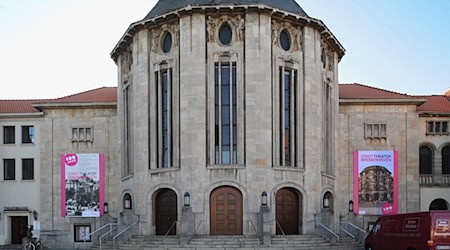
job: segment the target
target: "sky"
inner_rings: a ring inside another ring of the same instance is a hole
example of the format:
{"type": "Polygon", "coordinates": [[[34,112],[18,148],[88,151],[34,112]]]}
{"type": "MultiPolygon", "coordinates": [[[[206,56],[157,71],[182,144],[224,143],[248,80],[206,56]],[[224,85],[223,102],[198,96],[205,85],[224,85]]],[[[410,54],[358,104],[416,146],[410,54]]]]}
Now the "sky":
{"type": "MultiPolygon", "coordinates": [[[[110,53],[131,23],[142,19],[156,5],[156,0],[0,0],[0,99],[37,99],[61,97],[100,87],[117,85],[117,67],[110,57],[110,53]]],[[[309,16],[322,20],[347,50],[339,65],[339,83],[359,83],[396,92],[417,95],[443,94],[450,86],[450,0],[320,0],[296,0],[309,16]]]]}

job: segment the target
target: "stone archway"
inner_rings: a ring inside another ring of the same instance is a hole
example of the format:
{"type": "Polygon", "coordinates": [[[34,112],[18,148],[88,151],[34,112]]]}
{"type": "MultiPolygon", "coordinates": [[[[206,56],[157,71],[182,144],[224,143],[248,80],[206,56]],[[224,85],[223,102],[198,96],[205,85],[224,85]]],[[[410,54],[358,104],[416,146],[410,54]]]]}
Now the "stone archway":
{"type": "Polygon", "coordinates": [[[242,193],[237,189],[233,187],[227,186],[215,188],[211,193],[210,198],[210,235],[242,235],[243,218],[242,193]]]}

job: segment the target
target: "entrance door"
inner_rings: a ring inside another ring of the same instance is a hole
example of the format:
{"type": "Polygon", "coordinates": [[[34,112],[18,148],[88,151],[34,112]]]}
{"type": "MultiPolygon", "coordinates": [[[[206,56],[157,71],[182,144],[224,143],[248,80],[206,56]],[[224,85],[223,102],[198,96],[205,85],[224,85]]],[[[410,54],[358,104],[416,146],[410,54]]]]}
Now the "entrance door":
{"type": "Polygon", "coordinates": [[[276,219],[279,225],[276,226],[276,234],[281,235],[280,225],[285,234],[299,234],[299,220],[301,212],[299,209],[299,198],[296,192],[292,189],[287,188],[283,188],[277,192],[276,197],[276,219]]]}
{"type": "Polygon", "coordinates": [[[216,189],[211,193],[210,200],[210,217],[211,235],[242,235],[242,195],[239,190],[232,187],[221,187],[216,189]]]}
{"type": "Polygon", "coordinates": [[[155,205],[156,228],[156,235],[164,235],[170,230],[169,235],[176,235],[176,224],[171,228],[172,225],[176,222],[177,218],[177,196],[175,192],[169,189],[162,189],[157,195],[155,200],[156,206],[155,205]]]}
{"type": "Polygon", "coordinates": [[[11,241],[12,244],[22,244],[22,238],[26,236],[27,225],[28,223],[28,218],[25,216],[12,216],[11,219],[11,232],[12,236],[11,241]]]}

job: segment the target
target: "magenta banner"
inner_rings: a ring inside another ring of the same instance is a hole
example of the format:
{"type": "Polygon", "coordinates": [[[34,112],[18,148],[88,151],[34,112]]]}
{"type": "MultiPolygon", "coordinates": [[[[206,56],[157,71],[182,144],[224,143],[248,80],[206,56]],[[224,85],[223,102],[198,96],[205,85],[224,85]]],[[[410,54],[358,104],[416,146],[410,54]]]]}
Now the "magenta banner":
{"type": "Polygon", "coordinates": [[[61,216],[94,217],[99,217],[103,212],[104,192],[104,154],[62,154],[60,159],[61,171],[61,216]]]}
{"type": "Polygon", "coordinates": [[[398,214],[398,155],[397,151],[354,151],[354,211],[358,214],[374,215],[393,214],[398,214]]]}

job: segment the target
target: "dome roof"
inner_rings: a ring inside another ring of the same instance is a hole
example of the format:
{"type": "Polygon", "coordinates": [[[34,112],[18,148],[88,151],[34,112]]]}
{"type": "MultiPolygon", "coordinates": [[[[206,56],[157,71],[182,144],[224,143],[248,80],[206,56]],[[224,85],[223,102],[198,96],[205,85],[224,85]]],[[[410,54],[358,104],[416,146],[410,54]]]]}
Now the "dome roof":
{"type": "Polygon", "coordinates": [[[301,7],[297,3],[295,0],[159,0],[157,4],[154,7],[147,15],[143,20],[151,19],[158,16],[163,15],[176,10],[184,8],[188,6],[202,6],[225,5],[234,5],[238,6],[249,5],[263,5],[288,12],[300,15],[306,17],[307,15],[301,7]]]}

